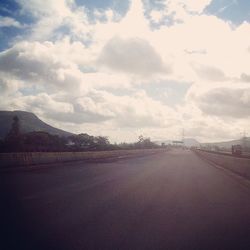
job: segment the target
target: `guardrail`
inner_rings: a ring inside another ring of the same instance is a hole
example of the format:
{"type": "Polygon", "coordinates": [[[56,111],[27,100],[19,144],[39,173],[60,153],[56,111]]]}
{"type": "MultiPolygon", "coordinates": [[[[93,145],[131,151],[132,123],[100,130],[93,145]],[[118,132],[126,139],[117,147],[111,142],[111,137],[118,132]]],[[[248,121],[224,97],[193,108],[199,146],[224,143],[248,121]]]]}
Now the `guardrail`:
{"type": "Polygon", "coordinates": [[[228,153],[224,153],[212,151],[202,150],[194,150],[195,153],[201,157],[211,162],[220,166],[233,172],[249,179],[250,179],[250,157],[248,156],[236,156],[228,153]]]}

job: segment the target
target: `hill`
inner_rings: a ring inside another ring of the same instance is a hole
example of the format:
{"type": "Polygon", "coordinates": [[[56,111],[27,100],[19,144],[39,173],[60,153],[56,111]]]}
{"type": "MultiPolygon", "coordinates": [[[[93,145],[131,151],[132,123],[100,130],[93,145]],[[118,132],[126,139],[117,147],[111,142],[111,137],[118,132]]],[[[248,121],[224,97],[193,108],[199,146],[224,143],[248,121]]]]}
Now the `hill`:
{"type": "Polygon", "coordinates": [[[237,145],[237,144],[241,145],[245,147],[250,147],[250,137],[246,137],[236,140],[235,140],[220,142],[206,143],[202,143],[202,146],[209,147],[216,147],[214,146],[221,148],[230,149],[231,151],[231,146],[233,145],[237,145]]]}
{"type": "Polygon", "coordinates": [[[1,139],[5,138],[11,127],[13,121],[13,117],[16,116],[19,118],[20,124],[20,129],[22,133],[24,133],[36,131],[40,131],[47,132],[54,135],[58,135],[62,137],[66,137],[72,135],[72,133],[59,129],[53,127],[47,124],[41,120],[34,114],[30,112],[22,111],[0,111],[0,139],[1,139]]]}
{"type": "MultiPolygon", "coordinates": [[[[195,139],[193,138],[186,138],[184,139],[184,143],[183,145],[187,147],[198,146],[201,144],[195,139]]],[[[155,143],[159,145],[161,145],[161,143],[165,143],[165,145],[173,144],[173,141],[171,140],[165,140],[163,141],[156,141],[155,143]]]]}
{"type": "Polygon", "coordinates": [[[193,147],[191,146],[195,147],[198,147],[200,144],[196,139],[192,138],[185,138],[184,141],[184,145],[188,147],[193,147]]]}

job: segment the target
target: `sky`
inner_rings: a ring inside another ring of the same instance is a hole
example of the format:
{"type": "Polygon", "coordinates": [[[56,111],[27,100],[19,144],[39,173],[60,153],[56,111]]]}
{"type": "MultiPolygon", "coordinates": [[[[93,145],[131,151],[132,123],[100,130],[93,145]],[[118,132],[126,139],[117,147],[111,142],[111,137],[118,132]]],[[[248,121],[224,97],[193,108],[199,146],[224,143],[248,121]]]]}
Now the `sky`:
{"type": "Polygon", "coordinates": [[[1,0],[0,8],[0,110],[23,110],[33,112],[46,122],[56,127],[76,133],[87,133],[94,135],[108,136],[111,142],[135,142],[140,134],[153,140],[176,140],[181,138],[183,129],[186,137],[195,138],[201,142],[208,142],[235,139],[250,131],[250,1],[241,0],[77,0],[1,0]]]}

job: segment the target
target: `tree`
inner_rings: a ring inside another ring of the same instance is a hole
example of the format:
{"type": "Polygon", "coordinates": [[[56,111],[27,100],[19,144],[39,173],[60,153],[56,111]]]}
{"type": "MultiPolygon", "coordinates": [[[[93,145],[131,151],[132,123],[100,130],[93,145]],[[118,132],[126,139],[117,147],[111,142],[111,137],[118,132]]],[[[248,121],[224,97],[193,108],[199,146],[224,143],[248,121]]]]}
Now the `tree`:
{"type": "Polygon", "coordinates": [[[64,138],[57,135],[52,135],[46,132],[42,131],[34,131],[24,135],[24,147],[26,151],[64,151],[66,148],[66,144],[67,140],[64,138]]]}
{"type": "Polygon", "coordinates": [[[94,141],[97,149],[102,150],[107,150],[111,148],[110,145],[110,141],[109,143],[108,137],[100,136],[96,136],[98,137],[95,137],[94,141]]]}
{"type": "Polygon", "coordinates": [[[7,136],[10,137],[14,137],[12,138],[20,136],[20,127],[19,120],[18,116],[14,116],[13,119],[12,126],[7,136]]]}
{"type": "Polygon", "coordinates": [[[94,136],[91,136],[85,133],[80,133],[82,134],[74,135],[70,136],[69,139],[74,145],[74,148],[77,150],[89,149],[93,149],[95,146],[94,140],[94,136]]]}
{"type": "Polygon", "coordinates": [[[138,143],[143,143],[144,139],[143,135],[140,135],[138,138],[138,143]]]}
{"type": "Polygon", "coordinates": [[[151,142],[150,138],[144,138],[141,134],[138,138],[138,142],[136,143],[136,147],[141,148],[154,148],[158,146],[154,143],[152,142],[151,142]]]}
{"type": "Polygon", "coordinates": [[[16,116],[14,116],[11,128],[4,141],[4,147],[9,151],[21,151],[22,149],[22,136],[20,132],[20,127],[19,118],[16,116]]]}

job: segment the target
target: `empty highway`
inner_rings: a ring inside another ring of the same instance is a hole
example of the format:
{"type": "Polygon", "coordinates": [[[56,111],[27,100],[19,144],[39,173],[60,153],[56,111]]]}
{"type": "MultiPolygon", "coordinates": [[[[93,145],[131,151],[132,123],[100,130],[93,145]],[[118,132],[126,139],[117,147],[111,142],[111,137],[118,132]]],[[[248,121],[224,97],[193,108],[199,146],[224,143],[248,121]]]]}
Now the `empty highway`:
{"type": "Polygon", "coordinates": [[[188,150],[179,149],[148,156],[109,162],[91,163],[76,162],[63,164],[56,166],[29,171],[23,171],[0,174],[1,204],[2,249],[100,249],[250,249],[250,190],[222,171],[210,165],[188,150]]]}

